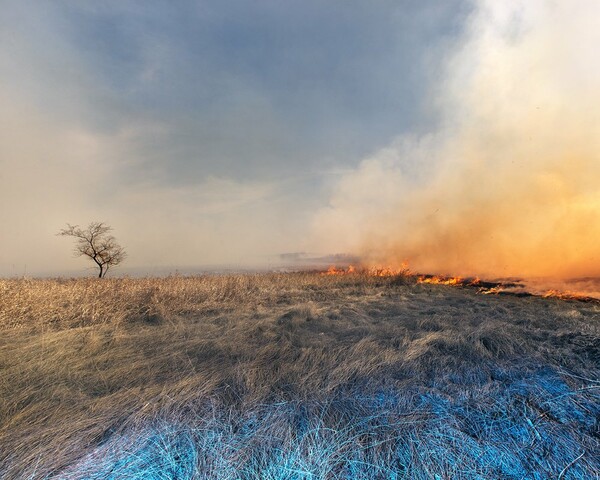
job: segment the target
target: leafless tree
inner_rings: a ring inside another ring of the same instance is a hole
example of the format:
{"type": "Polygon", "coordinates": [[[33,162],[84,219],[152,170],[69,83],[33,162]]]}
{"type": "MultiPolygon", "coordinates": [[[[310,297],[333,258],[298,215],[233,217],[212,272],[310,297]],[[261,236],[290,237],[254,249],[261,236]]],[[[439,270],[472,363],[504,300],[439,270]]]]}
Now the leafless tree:
{"type": "Polygon", "coordinates": [[[67,236],[76,238],[75,251],[75,256],[85,256],[92,260],[97,266],[99,270],[99,278],[104,277],[108,271],[110,267],[120,264],[126,257],[126,251],[117,243],[115,238],[110,233],[113,228],[101,222],[91,222],[87,228],[83,229],[76,225],[67,224],[67,228],[61,230],[58,234],[60,236],[67,236]]]}

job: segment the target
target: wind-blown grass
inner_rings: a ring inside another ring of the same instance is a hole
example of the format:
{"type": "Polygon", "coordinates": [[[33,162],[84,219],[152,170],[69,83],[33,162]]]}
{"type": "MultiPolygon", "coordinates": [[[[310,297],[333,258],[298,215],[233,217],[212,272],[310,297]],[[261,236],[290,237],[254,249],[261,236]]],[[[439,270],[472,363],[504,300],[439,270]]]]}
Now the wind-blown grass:
{"type": "Polygon", "coordinates": [[[335,277],[299,274],[151,279],[0,281],[0,317],[3,329],[0,344],[0,464],[5,478],[122,479],[209,479],[533,478],[597,478],[600,466],[597,453],[600,446],[600,309],[598,305],[549,299],[478,296],[473,291],[441,286],[414,285],[404,278],[376,279],[361,276],[335,277]]]}

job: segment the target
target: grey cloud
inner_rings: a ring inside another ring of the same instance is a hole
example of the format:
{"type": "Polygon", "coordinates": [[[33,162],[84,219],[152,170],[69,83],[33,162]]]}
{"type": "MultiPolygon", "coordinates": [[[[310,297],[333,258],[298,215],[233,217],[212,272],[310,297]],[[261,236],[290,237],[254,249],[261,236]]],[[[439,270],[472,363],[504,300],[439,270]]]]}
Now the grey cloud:
{"type": "MultiPolygon", "coordinates": [[[[203,1],[35,2],[27,0],[7,0],[0,19],[0,121],[10,126],[5,132],[1,161],[3,181],[13,186],[2,192],[0,218],[8,227],[2,240],[13,249],[0,263],[21,262],[65,221],[82,222],[97,218],[113,222],[137,251],[129,260],[143,266],[168,239],[158,236],[151,249],[139,241],[146,231],[183,231],[182,256],[193,262],[236,257],[236,241],[244,237],[243,254],[302,250],[311,215],[325,202],[334,172],[355,166],[361,158],[404,131],[426,131],[437,119],[426,94],[440,61],[452,47],[471,4],[466,1],[301,1],[283,2],[203,1]],[[241,201],[225,202],[213,190],[220,181],[232,197],[241,201]],[[204,238],[204,248],[194,249],[193,235],[204,238]],[[38,193],[19,196],[15,186],[38,193]],[[243,196],[258,189],[259,197],[243,196]],[[144,195],[149,199],[142,215],[144,195]]],[[[46,269],[61,268],[59,256],[62,246],[53,239],[49,252],[34,261],[46,269]]],[[[173,262],[166,252],[159,261],[173,262]]]]}
{"type": "MultiPolygon", "coordinates": [[[[463,2],[315,2],[223,2],[117,2],[109,6],[82,7],[80,2],[66,2],[37,16],[51,19],[50,26],[28,39],[36,50],[46,53],[45,37],[59,37],[50,57],[67,43],[69,59],[53,59],[68,78],[69,90],[90,106],[82,118],[91,128],[112,130],[139,118],[165,124],[167,129],[158,149],[154,137],[142,139],[140,147],[149,164],[168,164],[169,182],[206,175],[263,176],[275,169],[302,172],[308,165],[316,169],[324,162],[353,162],[403,131],[418,128],[430,120],[421,109],[431,67],[437,55],[444,53],[444,44],[453,38],[467,10],[463,2]],[[77,77],[84,69],[85,85],[77,77]]],[[[61,108],[69,101],[60,94],[61,108]]],[[[21,7],[22,17],[32,10],[21,7]]],[[[40,17],[30,28],[39,27],[40,17]]]]}

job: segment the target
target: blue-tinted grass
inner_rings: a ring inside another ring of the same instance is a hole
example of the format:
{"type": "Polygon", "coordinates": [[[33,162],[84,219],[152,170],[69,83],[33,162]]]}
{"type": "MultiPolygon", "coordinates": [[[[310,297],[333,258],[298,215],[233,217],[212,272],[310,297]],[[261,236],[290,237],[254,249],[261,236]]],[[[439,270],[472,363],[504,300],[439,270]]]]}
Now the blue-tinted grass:
{"type": "Polygon", "coordinates": [[[598,420],[600,413],[600,382],[575,378],[547,367],[535,370],[493,370],[494,379],[482,385],[439,385],[437,389],[415,389],[398,391],[370,386],[339,391],[322,401],[281,401],[233,410],[215,399],[193,415],[174,421],[169,418],[160,418],[115,436],[60,477],[67,479],[216,479],[308,480],[313,479],[549,479],[596,479],[600,471],[598,420]]]}

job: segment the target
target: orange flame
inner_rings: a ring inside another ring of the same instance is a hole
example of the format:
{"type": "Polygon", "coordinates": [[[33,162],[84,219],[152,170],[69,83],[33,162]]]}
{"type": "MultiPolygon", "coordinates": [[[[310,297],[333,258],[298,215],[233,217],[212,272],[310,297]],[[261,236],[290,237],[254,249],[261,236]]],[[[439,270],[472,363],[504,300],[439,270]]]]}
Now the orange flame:
{"type": "Polygon", "coordinates": [[[494,286],[496,287],[486,288],[479,288],[478,293],[485,295],[495,295],[508,290],[504,287],[500,286],[494,286]]]}
{"type": "Polygon", "coordinates": [[[361,274],[376,277],[389,277],[401,275],[409,275],[410,272],[406,263],[402,263],[400,268],[384,267],[379,266],[358,268],[350,264],[347,268],[341,268],[334,265],[330,266],[327,271],[322,273],[322,275],[338,275],[361,274]]]}
{"type": "Polygon", "coordinates": [[[463,284],[463,279],[460,277],[454,277],[434,276],[428,277],[430,276],[420,276],[416,279],[418,283],[427,284],[452,285],[459,285],[463,284]]]}
{"type": "Polygon", "coordinates": [[[584,294],[576,292],[568,291],[562,291],[551,289],[542,294],[542,298],[556,298],[564,300],[577,300],[590,301],[595,300],[594,298],[584,294]]]}
{"type": "Polygon", "coordinates": [[[342,268],[339,268],[333,265],[329,267],[327,271],[322,273],[324,275],[345,275],[352,274],[356,272],[356,268],[352,265],[349,265],[346,269],[342,268]]]}
{"type": "Polygon", "coordinates": [[[478,277],[470,278],[465,278],[458,276],[427,275],[421,275],[417,277],[417,283],[426,284],[444,285],[457,286],[475,286],[480,285],[481,281],[478,277]]]}
{"type": "Polygon", "coordinates": [[[485,295],[511,294],[516,295],[529,295],[540,296],[544,298],[555,298],[565,300],[592,301],[600,301],[597,297],[569,290],[549,289],[544,291],[527,289],[525,284],[508,281],[483,281],[478,277],[467,277],[444,275],[424,275],[411,272],[406,261],[401,263],[400,267],[383,266],[371,266],[357,267],[351,264],[346,267],[331,266],[320,275],[332,276],[359,275],[374,277],[389,277],[402,276],[409,277],[419,284],[430,285],[441,285],[457,287],[472,287],[477,288],[477,293],[485,295]]]}

